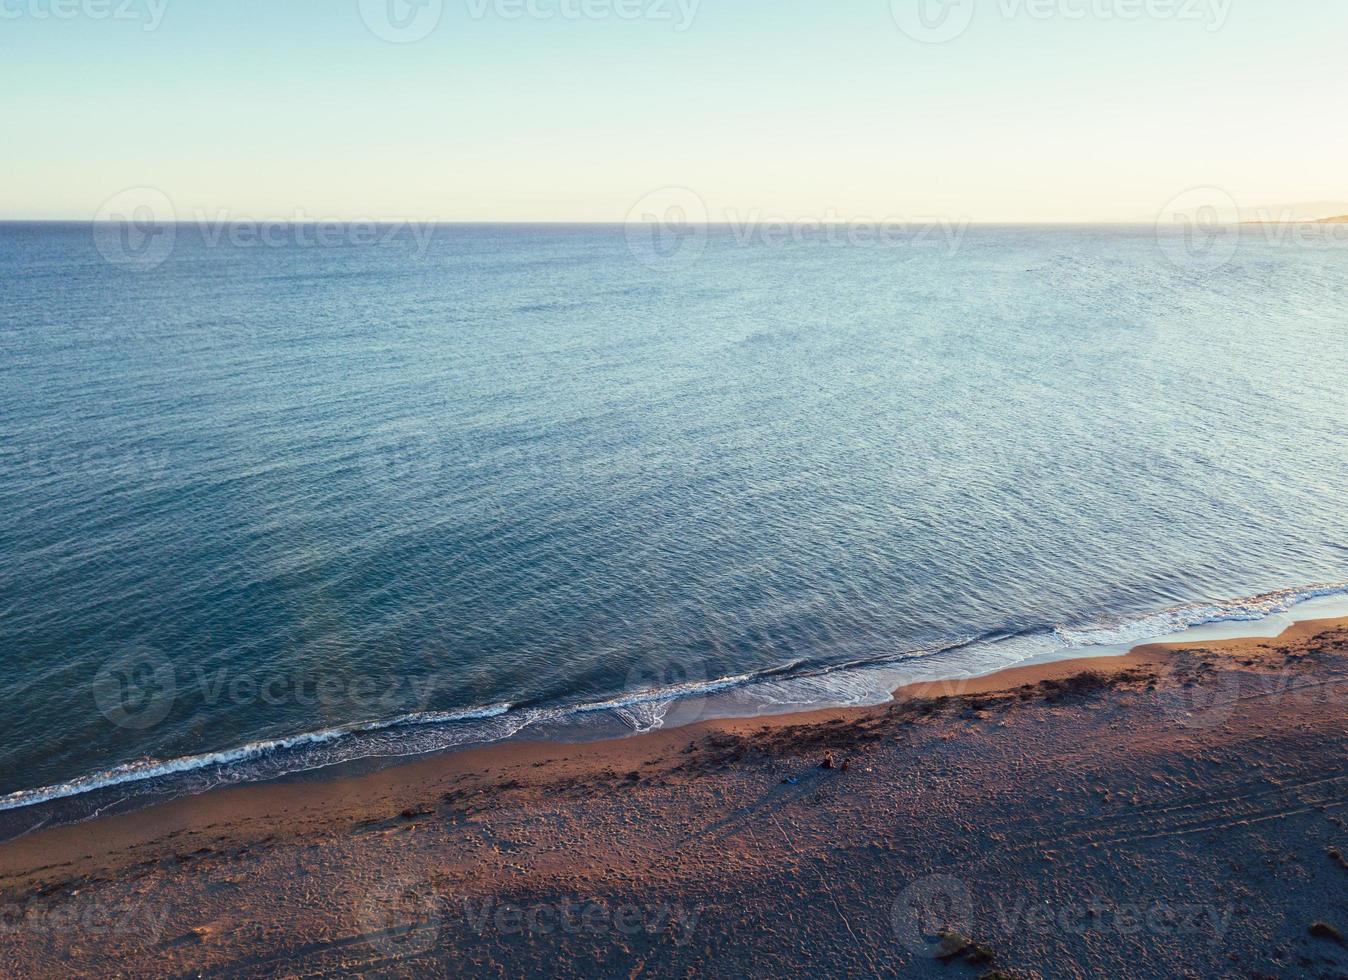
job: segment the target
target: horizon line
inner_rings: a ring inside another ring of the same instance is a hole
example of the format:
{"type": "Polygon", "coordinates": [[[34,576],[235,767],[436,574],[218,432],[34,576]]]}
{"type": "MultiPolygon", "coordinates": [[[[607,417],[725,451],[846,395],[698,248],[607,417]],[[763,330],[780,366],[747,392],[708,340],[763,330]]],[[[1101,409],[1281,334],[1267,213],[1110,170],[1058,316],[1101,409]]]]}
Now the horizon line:
{"type": "MultiPolygon", "coordinates": [[[[166,221],[150,221],[150,225],[233,225],[261,223],[295,225],[411,223],[458,226],[536,226],[543,225],[609,227],[652,224],[648,221],[553,219],[448,219],[407,216],[389,216],[377,218],[323,218],[298,220],[274,217],[239,218],[219,221],[203,219],[177,219],[166,221]]],[[[926,213],[904,218],[874,219],[863,218],[839,221],[823,221],[813,218],[786,218],[778,216],[754,220],[761,224],[777,223],[796,224],[808,222],[822,226],[875,225],[893,225],[938,220],[960,221],[969,226],[1109,226],[1132,227],[1153,225],[1156,219],[1093,219],[1071,220],[1023,219],[981,220],[956,218],[946,214],[926,213]]],[[[0,217],[0,225],[33,224],[62,225],[108,225],[126,223],[119,219],[77,218],[26,218],[0,217]]],[[[730,221],[690,221],[685,224],[707,227],[736,228],[742,223],[730,221]]]]}

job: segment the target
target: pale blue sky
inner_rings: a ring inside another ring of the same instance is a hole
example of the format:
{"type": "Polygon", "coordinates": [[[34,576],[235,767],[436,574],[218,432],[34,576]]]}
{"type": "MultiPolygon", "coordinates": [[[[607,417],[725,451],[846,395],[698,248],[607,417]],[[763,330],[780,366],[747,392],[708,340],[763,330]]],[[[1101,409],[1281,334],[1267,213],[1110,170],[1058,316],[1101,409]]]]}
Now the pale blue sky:
{"type": "MultiPolygon", "coordinates": [[[[443,16],[425,38],[392,44],[368,30],[355,0],[104,0],[133,18],[92,19],[100,0],[69,0],[74,18],[46,17],[53,0],[0,0],[0,126],[6,142],[0,217],[88,219],[109,196],[134,185],[162,189],[181,219],[226,210],[232,217],[416,217],[446,220],[622,220],[642,195],[671,184],[693,188],[716,219],[732,210],[784,217],[897,218],[940,214],[980,221],[1150,221],[1174,195],[1194,185],[1216,185],[1246,207],[1287,201],[1348,199],[1348,73],[1342,66],[1348,7],[1342,0],[1195,0],[1192,19],[1175,14],[1122,20],[1117,11],[1144,0],[1048,0],[1052,13],[1036,17],[1016,0],[978,0],[966,32],[944,43],[920,43],[899,30],[888,0],[702,0],[682,32],[677,0],[625,0],[642,13],[669,5],[673,20],[505,16],[524,0],[444,0],[443,16]]],[[[541,11],[574,10],[582,0],[529,0],[541,11]]],[[[613,3],[589,0],[602,15],[613,3]]]]}

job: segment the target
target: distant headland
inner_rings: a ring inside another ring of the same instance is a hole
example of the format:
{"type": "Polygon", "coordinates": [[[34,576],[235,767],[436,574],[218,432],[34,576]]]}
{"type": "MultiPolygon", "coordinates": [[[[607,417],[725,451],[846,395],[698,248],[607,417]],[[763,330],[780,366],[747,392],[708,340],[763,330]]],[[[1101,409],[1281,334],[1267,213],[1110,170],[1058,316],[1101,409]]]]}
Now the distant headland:
{"type": "Polygon", "coordinates": [[[1315,219],[1311,218],[1288,218],[1245,220],[1240,224],[1253,225],[1282,224],[1348,224],[1348,215],[1340,215],[1331,217],[1315,219]]]}

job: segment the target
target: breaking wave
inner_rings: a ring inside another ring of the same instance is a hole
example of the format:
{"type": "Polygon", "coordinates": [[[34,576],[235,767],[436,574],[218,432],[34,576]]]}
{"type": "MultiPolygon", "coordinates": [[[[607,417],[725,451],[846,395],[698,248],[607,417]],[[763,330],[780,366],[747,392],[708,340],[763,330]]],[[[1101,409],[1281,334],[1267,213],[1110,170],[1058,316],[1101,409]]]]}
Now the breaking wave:
{"type": "Polygon", "coordinates": [[[1031,660],[1099,653],[1213,624],[1265,620],[1312,600],[1348,596],[1348,583],[1327,583],[1223,601],[1182,604],[1142,615],[1101,619],[1039,631],[976,637],[942,647],[834,665],[812,664],[802,659],[755,672],[642,687],[601,701],[552,705],[497,704],[457,711],[417,712],[385,720],[253,742],[234,748],[165,760],[143,759],[53,785],[14,792],[0,798],[0,812],[122,788],[130,792],[119,803],[136,796],[189,795],[220,786],[270,779],[358,760],[392,759],[505,740],[529,728],[582,732],[588,718],[601,715],[612,722],[608,734],[637,733],[714,717],[749,716],[809,708],[883,703],[897,685],[913,681],[972,676],[1031,660]]]}

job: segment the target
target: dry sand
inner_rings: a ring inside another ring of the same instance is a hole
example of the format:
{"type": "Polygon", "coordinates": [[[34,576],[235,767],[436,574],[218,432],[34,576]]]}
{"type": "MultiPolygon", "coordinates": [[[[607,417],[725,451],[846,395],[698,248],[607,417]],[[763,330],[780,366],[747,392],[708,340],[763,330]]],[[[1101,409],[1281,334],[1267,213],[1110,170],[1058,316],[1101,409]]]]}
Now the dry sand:
{"type": "Polygon", "coordinates": [[[1016,669],[971,683],[906,688],[886,707],[717,723],[588,745],[510,744],[438,757],[356,778],[231,789],[25,837],[0,847],[0,973],[9,976],[266,976],[363,975],[758,976],[1071,977],[1348,976],[1348,840],[1344,721],[1348,698],[1348,619],[1298,624],[1280,637],[1137,649],[1127,656],[1016,669]],[[839,768],[818,767],[828,751],[839,768]]]}

